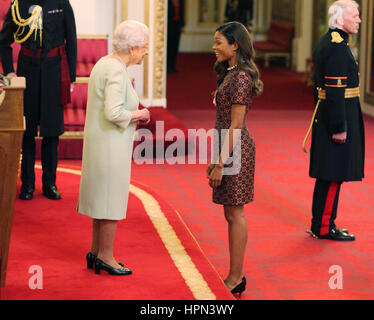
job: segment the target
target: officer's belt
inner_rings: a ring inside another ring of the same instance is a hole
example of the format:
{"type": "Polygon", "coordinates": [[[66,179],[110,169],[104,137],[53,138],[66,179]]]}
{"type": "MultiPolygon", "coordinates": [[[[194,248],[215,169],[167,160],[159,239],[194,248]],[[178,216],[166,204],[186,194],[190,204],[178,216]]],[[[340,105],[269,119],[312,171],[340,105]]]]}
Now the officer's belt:
{"type": "MultiPolygon", "coordinates": [[[[322,100],[326,100],[326,91],[322,89],[318,88],[318,101],[312,118],[310,126],[306,135],[303,141],[302,146],[303,151],[307,153],[306,147],[306,143],[309,136],[312,130],[313,124],[320,104],[322,100]]],[[[345,91],[345,99],[360,97],[360,89],[361,88],[357,87],[355,88],[346,88],[345,91]]]]}
{"type": "MultiPolygon", "coordinates": [[[[354,88],[346,88],[345,91],[345,99],[354,98],[359,97],[360,95],[360,88],[358,87],[354,88]]],[[[318,98],[321,100],[325,100],[326,98],[326,90],[322,89],[318,90],[318,98]]]]}
{"type": "MultiPolygon", "coordinates": [[[[48,51],[46,58],[49,58],[59,56],[61,57],[61,72],[60,89],[61,93],[60,96],[61,104],[64,106],[71,102],[71,94],[70,90],[71,86],[71,82],[67,57],[65,47],[63,44],[62,46],[54,48],[48,51]]],[[[21,53],[26,56],[36,58],[42,58],[42,51],[40,48],[35,52],[29,49],[24,46],[21,46],[21,53]]]]}

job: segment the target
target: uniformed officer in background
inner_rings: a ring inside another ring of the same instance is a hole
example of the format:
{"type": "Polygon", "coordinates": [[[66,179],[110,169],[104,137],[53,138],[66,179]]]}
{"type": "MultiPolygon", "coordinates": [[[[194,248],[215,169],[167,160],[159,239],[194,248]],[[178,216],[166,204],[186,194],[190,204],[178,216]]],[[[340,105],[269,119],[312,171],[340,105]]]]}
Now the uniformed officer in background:
{"type": "Polygon", "coordinates": [[[312,138],[310,160],[310,176],[316,179],[313,199],[311,235],[317,238],[342,241],[352,241],[356,238],[346,230],[337,228],[334,222],[336,218],[340,189],[343,182],[356,181],[361,181],[364,176],[365,143],[363,119],[359,99],[359,78],[358,67],[348,44],[349,35],[358,33],[361,21],[359,15],[358,4],[351,0],[341,0],[333,3],[329,10],[330,22],[329,20],[330,29],[322,38],[318,44],[313,55],[315,74],[315,99],[317,103],[316,113],[312,123],[312,138]]]}
{"type": "Polygon", "coordinates": [[[71,83],[75,81],[77,50],[77,44],[75,20],[72,8],[68,0],[13,0],[5,19],[0,35],[0,56],[5,74],[10,78],[16,76],[14,72],[11,44],[15,41],[22,45],[18,59],[17,75],[26,78],[26,89],[24,93],[24,112],[26,120],[26,130],[24,134],[22,155],[21,176],[22,183],[20,199],[29,200],[33,198],[35,183],[35,174],[34,170],[35,158],[35,138],[38,134],[38,126],[40,127],[39,134],[43,137],[41,155],[43,171],[42,181],[43,185],[43,194],[50,199],[57,200],[62,197],[56,186],[57,152],[60,135],[64,133],[64,111],[63,106],[70,102],[70,91],[71,83]]]}
{"type": "Polygon", "coordinates": [[[185,25],[184,14],[185,4],[185,0],[168,0],[168,8],[167,41],[167,71],[172,73],[177,72],[176,66],[177,64],[177,59],[179,48],[181,34],[185,25]]]}

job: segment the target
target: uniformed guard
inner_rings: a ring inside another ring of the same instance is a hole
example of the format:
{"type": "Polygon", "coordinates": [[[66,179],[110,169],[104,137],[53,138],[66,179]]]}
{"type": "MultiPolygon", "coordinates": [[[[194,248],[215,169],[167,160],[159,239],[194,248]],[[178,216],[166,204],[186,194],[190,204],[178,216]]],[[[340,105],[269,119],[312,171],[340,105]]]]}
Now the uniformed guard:
{"type": "MultiPolygon", "coordinates": [[[[312,129],[312,137],[310,159],[310,176],[316,179],[312,210],[313,216],[310,234],[316,238],[343,241],[352,241],[356,238],[346,230],[337,228],[334,222],[336,218],[340,189],[343,182],[360,181],[364,178],[364,161],[365,155],[364,126],[359,98],[359,78],[358,67],[348,44],[349,35],[358,33],[360,22],[358,4],[351,0],[341,0],[334,3],[329,9],[330,23],[330,28],[317,45],[313,57],[315,73],[315,98],[317,105],[310,129],[307,136],[312,129]]],[[[304,152],[305,148],[306,137],[303,144],[304,152]]]]}
{"type": "Polygon", "coordinates": [[[35,186],[35,175],[34,171],[35,157],[35,138],[38,134],[43,137],[41,157],[43,170],[43,194],[50,199],[57,200],[62,197],[56,186],[57,152],[59,137],[64,131],[64,111],[63,106],[69,103],[71,82],[75,82],[77,50],[76,28],[73,10],[68,0],[13,0],[5,18],[2,30],[0,32],[0,56],[5,74],[10,78],[16,76],[14,72],[11,44],[15,41],[21,45],[18,61],[17,75],[26,78],[26,89],[24,93],[24,112],[26,120],[26,129],[23,141],[21,176],[22,183],[20,199],[32,200],[35,186]]]}

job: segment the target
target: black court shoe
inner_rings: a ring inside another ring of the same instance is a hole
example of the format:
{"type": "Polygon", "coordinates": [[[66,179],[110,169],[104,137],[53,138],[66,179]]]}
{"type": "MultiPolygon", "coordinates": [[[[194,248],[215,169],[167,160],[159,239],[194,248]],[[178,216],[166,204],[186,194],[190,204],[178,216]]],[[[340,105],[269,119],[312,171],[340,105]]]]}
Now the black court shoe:
{"type": "MultiPolygon", "coordinates": [[[[93,254],[90,251],[89,254],[88,252],[86,256],[87,268],[89,269],[93,269],[94,264],[97,257],[97,256],[93,254]]],[[[121,262],[119,262],[117,263],[123,267],[125,265],[121,262]]]]}
{"type": "Polygon", "coordinates": [[[242,293],[245,291],[246,287],[246,279],[247,278],[243,277],[241,283],[239,283],[236,287],[231,290],[232,295],[233,294],[237,294],[237,293],[239,294],[239,298],[240,298],[242,293]]]}
{"type": "Polygon", "coordinates": [[[103,270],[107,272],[112,275],[128,275],[132,274],[132,270],[124,267],[122,267],[118,269],[111,266],[107,264],[98,258],[96,258],[95,263],[95,274],[100,274],[100,271],[103,270]]]}

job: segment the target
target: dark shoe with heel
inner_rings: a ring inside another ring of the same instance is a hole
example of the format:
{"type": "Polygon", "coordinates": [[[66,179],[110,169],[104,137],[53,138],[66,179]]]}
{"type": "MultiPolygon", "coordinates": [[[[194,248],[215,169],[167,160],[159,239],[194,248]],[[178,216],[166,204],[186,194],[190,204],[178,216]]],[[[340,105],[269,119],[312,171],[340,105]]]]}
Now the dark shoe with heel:
{"type": "MultiPolygon", "coordinates": [[[[94,264],[97,257],[97,256],[93,254],[90,251],[89,254],[88,252],[86,256],[87,268],[89,269],[93,269],[94,264]]],[[[121,262],[119,262],[117,263],[123,267],[125,265],[121,262]]]]}
{"type": "Polygon", "coordinates": [[[22,200],[31,200],[33,197],[34,191],[34,187],[28,186],[26,185],[22,185],[21,188],[19,198],[22,200]]]}
{"type": "Polygon", "coordinates": [[[239,298],[241,298],[241,294],[245,291],[246,287],[246,279],[247,278],[243,277],[241,283],[239,283],[236,287],[231,290],[231,293],[234,294],[239,294],[239,298]]]}
{"type": "Polygon", "coordinates": [[[98,258],[96,258],[95,263],[95,274],[100,274],[100,271],[103,270],[107,272],[112,275],[128,275],[132,274],[132,270],[124,267],[122,267],[118,269],[111,266],[98,258]]]}

